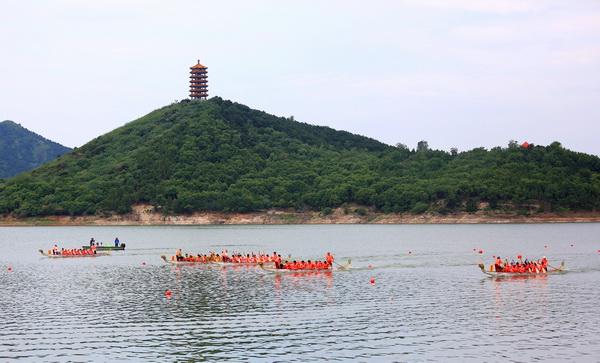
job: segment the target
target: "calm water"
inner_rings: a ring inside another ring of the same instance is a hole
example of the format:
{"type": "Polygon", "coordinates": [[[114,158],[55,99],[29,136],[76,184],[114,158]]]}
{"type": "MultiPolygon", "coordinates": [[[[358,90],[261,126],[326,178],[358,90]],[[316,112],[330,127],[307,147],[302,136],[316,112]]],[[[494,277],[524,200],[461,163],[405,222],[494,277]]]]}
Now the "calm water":
{"type": "Polygon", "coordinates": [[[555,361],[600,362],[600,224],[556,224],[552,225],[388,225],[164,227],[0,227],[0,361],[98,362],[115,361],[179,362],[184,361],[347,361],[398,362],[454,361],[493,362],[555,361]],[[268,274],[255,267],[173,266],[159,259],[161,254],[172,255],[178,247],[191,254],[212,251],[274,251],[300,259],[321,259],[330,251],[340,263],[351,258],[353,269],[344,272],[276,275],[268,274]],[[515,259],[518,254],[537,259],[545,255],[553,266],[564,260],[569,273],[544,277],[497,279],[485,277],[477,267],[477,262],[493,263],[492,254],[515,259]],[[58,247],[72,248],[86,244],[90,238],[109,243],[117,236],[128,248],[99,258],[53,259],[42,257],[36,250],[58,247]]]}

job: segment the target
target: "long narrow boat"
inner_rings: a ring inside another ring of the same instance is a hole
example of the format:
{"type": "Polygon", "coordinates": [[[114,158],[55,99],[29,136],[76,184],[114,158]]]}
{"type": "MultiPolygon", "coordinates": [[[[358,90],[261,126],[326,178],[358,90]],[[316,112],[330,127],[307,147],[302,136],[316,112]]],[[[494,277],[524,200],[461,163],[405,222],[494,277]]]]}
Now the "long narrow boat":
{"type": "MultiPolygon", "coordinates": [[[[119,244],[119,246],[101,245],[97,245],[96,248],[96,250],[100,251],[115,250],[125,250],[126,244],[122,243],[123,244],[119,244]]],[[[89,249],[92,247],[88,245],[86,246],[82,246],[82,249],[89,249]]]]}
{"type": "Polygon", "coordinates": [[[351,264],[351,260],[348,260],[347,264],[342,266],[334,267],[326,269],[286,269],[284,268],[280,269],[272,267],[267,267],[262,263],[257,264],[261,267],[262,271],[263,270],[270,273],[296,273],[319,272],[329,272],[341,270],[348,270],[349,265],[351,264]]]}
{"type": "Polygon", "coordinates": [[[80,254],[82,255],[76,254],[72,255],[66,254],[58,254],[46,253],[41,249],[39,249],[39,252],[44,256],[54,258],[67,258],[88,257],[97,257],[110,255],[110,251],[104,252],[98,252],[94,254],[80,254]]]}
{"type": "Polygon", "coordinates": [[[210,264],[210,262],[208,261],[179,261],[175,259],[174,259],[171,260],[167,259],[166,255],[161,255],[161,258],[166,262],[171,264],[180,265],[203,264],[210,264]]]}
{"type": "Polygon", "coordinates": [[[496,277],[513,276],[533,276],[546,275],[564,272],[563,270],[564,266],[564,260],[558,268],[553,268],[549,269],[545,272],[514,272],[498,271],[500,272],[494,271],[486,270],[483,263],[479,263],[478,265],[483,273],[487,275],[496,277]]]}

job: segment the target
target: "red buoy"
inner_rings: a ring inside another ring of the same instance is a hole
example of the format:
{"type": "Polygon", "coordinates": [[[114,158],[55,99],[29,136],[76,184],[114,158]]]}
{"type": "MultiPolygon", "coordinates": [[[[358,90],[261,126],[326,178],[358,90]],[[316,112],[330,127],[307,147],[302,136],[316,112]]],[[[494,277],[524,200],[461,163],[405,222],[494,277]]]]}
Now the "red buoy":
{"type": "Polygon", "coordinates": [[[375,279],[371,279],[370,281],[373,285],[375,283],[375,279]]]}
{"type": "Polygon", "coordinates": [[[407,252],[410,254],[412,254],[412,251],[407,252]]]}
{"type": "Polygon", "coordinates": [[[484,252],[481,250],[480,249],[478,253],[482,254],[484,252]]]}
{"type": "Polygon", "coordinates": [[[549,246],[545,245],[544,248],[547,248],[549,246]]]}
{"type": "Polygon", "coordinates": [[[170,296],[171,294],[172,296],[172,291],[168,290],[166,291],[166,295],[170,296]]]}
{"type": "Polygon", "coordinates": [[[146,265],[146,262],[142,262],[142,265],[146,265]]]}
{"type": "Polygon", "coordinates": [[[371,266],[373,265],[368,265],[369,268],[373,267],[371,266]]]}
{"type": "MultiPolygon", "coordinates": [[[[13,269],[10,267],[8,267],[8,271],[11,271],[13,269]]],[[[600,252],[600,251],[599,250],[599,252],[600,252]]]]}

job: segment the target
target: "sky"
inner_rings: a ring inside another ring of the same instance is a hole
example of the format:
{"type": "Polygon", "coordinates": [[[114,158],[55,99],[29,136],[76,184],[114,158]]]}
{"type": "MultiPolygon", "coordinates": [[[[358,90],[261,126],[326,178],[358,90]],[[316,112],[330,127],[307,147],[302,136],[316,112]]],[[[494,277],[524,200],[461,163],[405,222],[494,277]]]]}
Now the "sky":
{"type": "Polygon", "coordinates": [[[217,96],[272,114],[370,137],[390,145],[403,144],[412,149],[423,139],[433,149],[466,151],[476,148],[506,147],[511,140],[545,146],[558,141],[567,149],[600,156],[600,0],[374,0],[368,1],[340,0],[85,0],[0,0],[0,120],[11,120],[36,133],[69,147],[77,147],[162,107],[189,97],[189,68],[199,61],[208,68],[209,97],[217,96]]]}

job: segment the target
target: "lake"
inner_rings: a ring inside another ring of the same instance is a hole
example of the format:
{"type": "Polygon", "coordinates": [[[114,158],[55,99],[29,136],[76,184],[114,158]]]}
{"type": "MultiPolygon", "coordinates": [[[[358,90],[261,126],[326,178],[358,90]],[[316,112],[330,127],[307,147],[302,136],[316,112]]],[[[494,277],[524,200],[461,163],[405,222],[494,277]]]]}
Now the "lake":
{"type": "Polygon", "coordinates": [[[556,362],[600,362],[600,224],[502,224],[498,225],[315,225],[108,227],[0,227],[0,361],[55,362],[102,362],[113,361],[168,362],[195,361],[306,362],[327,360],[377,362],[516,362],[533,361],[556,362]],[[256,267],[223,267],[215,265],[172,266],[160,258],[161,253],[172,256],[177,248],[192,254],[227,251],[291,254],[293,259],[322,259],[330,251],[342,265],[350,258],[352,270],[323,273],[269,274],[256,267]],[[515,260],[518,253],[533,260],[545,256],[554,267],[565,261],[567,274],[518,278],[488,278],[477,268],[477,262],[493,263],[492,255],[515,260]],[[110,245],[116,236],[127,245],[126,251],[112,251],[109,257],[51,259],[41,255],[37,249],[49,250],[54,246],[73,248],[88,244],[90,237],[110,245]]]}

